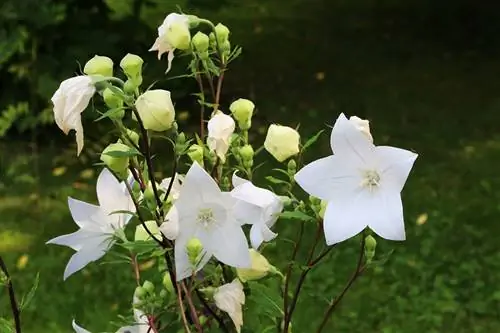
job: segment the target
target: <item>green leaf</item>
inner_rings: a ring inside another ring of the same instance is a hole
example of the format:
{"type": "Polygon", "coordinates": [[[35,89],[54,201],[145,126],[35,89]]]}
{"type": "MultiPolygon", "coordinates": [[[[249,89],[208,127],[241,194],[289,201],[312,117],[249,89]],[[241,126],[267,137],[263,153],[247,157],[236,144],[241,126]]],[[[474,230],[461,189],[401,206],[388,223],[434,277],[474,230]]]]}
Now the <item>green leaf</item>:
{"type": "Polygon", "coordinates": [[[23,311],[29,304],[32,300],[34,296],[39,285],[39,273],[36,274],[35,280],[31,289],[22,299],[20,303],[20,310],[23,311]]]}
{"type": "Polygon", "coordinates": [[[280,217],[286,219],[293,219],[302,221],[307,222],[314,221],[317,219],[315,218],[310,216],[300,211],[287,211],[280,214],[280,217]]]}
{"type": "Polygon", "coordinates": [[[307,140],[305,144],[303,145],[302,150],[303,151],[304,151],[316,142],[324,131],[324,130],[325,129],[321,130],[316,134],[307,140]]]}

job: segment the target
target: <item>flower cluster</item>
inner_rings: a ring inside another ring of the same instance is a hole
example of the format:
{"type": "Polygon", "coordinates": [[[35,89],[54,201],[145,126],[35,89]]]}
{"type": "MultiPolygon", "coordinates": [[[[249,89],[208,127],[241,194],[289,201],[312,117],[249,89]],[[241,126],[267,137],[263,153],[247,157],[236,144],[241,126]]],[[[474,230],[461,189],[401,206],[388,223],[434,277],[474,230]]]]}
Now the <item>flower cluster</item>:
{"type": "MultiPolygon", "coordinates": [[[[84,148],[84,135],[81,117],[95,95],[99,95],[108,109],[97,120],[109,120],[119,134],[116,142],[110,143],[103,151],[100,158],[105,167],[99,175],[96,187],[99,206],[68,198],[68,206],[79,231],[51,239],[48,243],[72,247],[76,252],[68,263],[63,275],[65,279],[112,250],[128,256],[135,269],[136,288],[133,295],[134,324],[128,323],[117,332],[198,331],[212,327],[228,332],[227,315],[238,333],[248,325],[250,331],[259,331],[265,323],[283,332],[290,332],[292,316],[301,284],[292,298],[289,292],[290,278],[298,246],[290,262],[277,265],[287,269],[285,275],[262,255],[269,244],[276,244],[279,228],[301,224],[301,237],[308,222],[325,235],[327,247],[362,233],[361,242],[366,265],[372,264],[376,243],[372,233],[389,240],[405,240],[401,192],[417,155],[409,151],[392,147],[374,145],[368,121],[340,114],[333,125],[330,141],[333,154],[302,166],[303,152],[320,138],[320,133],[303,142],[298,131],[291,127],[271,123],[261,148],[256,149],[249,137],[256,105],[245,97],[234,100],[225,113],[220,99],[224,73],[230,62],[238,56],[240,48],[231,46],[229,28],[191,15],[173,13],[168,15],[158,29],[158,35],[150,51],[157,51],[159,60],[167,52],[167,74],[171,68],[175,52],[181,52],[191,57],[190,73],[199,83],[200,133],[191,134],[180,131],[170,91],[158,88],[143,90],[142,68],[144,61],[137,55],[128,54],[119,62],[125,78],[113,77],[113,60],[97,55],[86,63],[83,74],[63,81],[52,98],[55,121],[66,135],[72,129],[76,131],[77,155],[84,148]],[[252,319],[256,323],[243,323],[246,296],[258,298],[257,282],[269,289],[272,278],[279,278],[283,307],[277,315],[252,319]],[[159,138],[172,143],[172,149],[163,149],[172,160],[172,176],[157,182],[150,142],[159,138]],[[269,183],[258,186],[255,161],[265,149],[281,166],[265,178],[269,183]],[[142,281],[137,261],[153,259],[159,264],[161,285],[159,293],[153,281],[142,281]],[[208,83],[214,90],[212,96],[205,96],[203,85],[208,83]],[[125,230],[132,224],[136,229],[132,240],[125,230]],[[296,184],[310,195],[305,199],[296,184]],[[203,26],[212,31],[205,35],[203,26]]],[[[317,239],[306,263],[311,268],[327,256],[330,247],[317,255],[317,239]]],[[[73,322],[75,332],[89,332],[73,322]]]]}

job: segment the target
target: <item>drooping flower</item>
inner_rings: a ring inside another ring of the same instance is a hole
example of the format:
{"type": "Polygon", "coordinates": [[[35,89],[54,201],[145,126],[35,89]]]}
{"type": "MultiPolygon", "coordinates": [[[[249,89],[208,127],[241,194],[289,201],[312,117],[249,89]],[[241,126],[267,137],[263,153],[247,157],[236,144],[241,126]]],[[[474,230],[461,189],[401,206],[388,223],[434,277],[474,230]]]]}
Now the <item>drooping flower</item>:
{"type": "Polygon", "coordinates": [[[414,162],[418,155],[412,152],[398,148],[386,146],[375,146],[364,133],[357,129],[354,124],[341,114],[334,125],[331,136],[331,147],[334,155],[319,159],[305,166],[295,176],[295,180],[308,193],[328,202],[324,216],[324,229],[326,241],[328,245],[341,242],[361,232],[365,227],[369,227],[381,237],[391,240],[405,240],[405,235],[402,204],[400,193],[406,181],[414,162]]]}
{"type": "Polygon", "coordinates": [[[77,155],[80,154],[84,144],[84,138],[83,127],[81,121],[81,114],[87,107],[96,90],[92,80],[89,76],[82,76],[84,75],[70,78],[63,81],[52,97],[51,100],[54,106],[53,109],[55,121],[59,128],[67,135],[71,129],[76,130],[77,155]]]}
{"type": "Polygon", "coordinates": [[[208,131],[207,144],[210,150],[215,152],[222,162],[225,162],[225,157],[230,145],[230,140],[231,136],[234,132],[235,128],[235,123],[232,117],[223,113],[219,111],[208,121],[208,131]]]}
{"type": "Polygon", "coordinates": [[[243,179],[234,174],[232,180],[234,188],[231,192],[231,195],[238,200],[234,208],[234,212],[239,221],[245,224],[251,224],[250,236],[251,244],[254,249],[258,249],[262,242],[274,239],[277,235],[270,228],[274,225],[283,209],[283,203],[277,195],[268,190],[254,186],[250,181],[243,179]]]}
{"type": "Polygon", "coordinates": [[[251,266],[250,257],[248,251],[248,244],[240,224],[233,214],[233,207],[237,201],[228,192],[222,192],[216,183],[204,169],[200,167],[198,163],[194,162],[185,177],[179,196],[175,204],[178,216],[179,233],[175,243],[175,261],[177,280],[181,280],[200,270],[212,256],[229,266],[246,268],[251,266]],[[200,262],[195,268],[190,264],[186,248],[187,243],[194,238],[199,239],[204,247],[200,262]]]}
{"type": "Polygon", "coordinates": [[[167,72],[170,71],[172,62],[174,57],[174,52],[176,48],[183,50],[188,49],[191,38],[189,30],[189,20],[188,16],[182,14],[172,13],[167,15],[163,22],[158,29],[158,36],[153,45],[149,51],[158,51],[158,59],[161,59],[161,57],[164,53],[168,53],[167,57],[168,59],[168,65],[167,72]]]}
{"type": "Polygon", "coordinates": [[[111,213],[119,211],[126,211],[135,212],[135,207],[124,183],[120,183],[107,169],[103,169],[98,178],[96,189],[99,206],[80,201],[69,197],[68,202],[69,208],[73,219],[80,229],[74,233],[60,236],[48,241],[47,244],[54,244],[66,246],[73,248],[77,252],[72,256],[67,265],[64,274],[64,279],[83,268],[88,264],[101,258],[113,244],[112,237],[117,230],[124,228],[132,216],[126,213],[111,213]]]}
{"type": "Polygon", "coordinates": [[[300,149],[299,146],[300,140],[300,136],[298,132],[291,127],[273,124],[269,126],[267,134],[264,143],[264,147],[274,158],[280,162],[282,162],[291,157],[299,153],[300,149]]]}
{"type": "Polygon", "coordinates": [[[234,279],[231,283],[225,284],[215,290],[214,295],[214,300],[216,305],[219,309],[228,313],[234,324],[238,333],[241,332],[241,328],[243,324],[243,316],[242,307],[245,303],[245,295],[243,290],[243,286],[238,279],[234,279]]]}

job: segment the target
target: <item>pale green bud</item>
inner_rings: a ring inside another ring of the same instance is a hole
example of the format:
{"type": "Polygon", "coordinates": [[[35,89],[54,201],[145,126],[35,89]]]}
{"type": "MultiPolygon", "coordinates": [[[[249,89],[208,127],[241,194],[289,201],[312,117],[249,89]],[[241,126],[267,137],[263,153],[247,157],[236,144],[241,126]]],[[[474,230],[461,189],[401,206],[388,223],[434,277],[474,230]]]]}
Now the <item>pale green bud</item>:
{"type": "Polygon", "coordinates": [[[288,163],[287,168],[288,173],[290,177],[293,177],[297,171],[297,165],[295,161],[296,160],[291,159],[288,163]]]}
{"type": "Polygon", "coordinates": [[[208,50],[210,43],[209,36],[199,31],[193,36],[192,41],[193,44],[196,50],[200,53],[206,52],[208,50]]]}
{"type": "Polygon", "coordinates": [[[364,251],[367,262],[371,262],[374,256],[375,256],[375,252],[377,243],[375,238],[371,235],[369,235],[365,237],[365,240],[364,251]]]}
{"type": "Polygon", "coordinates": [[[182,50],[190,50],[191,35],[189,29],[189,25],[187,25],[183,22],[176,21],[171,23],[168,27],[168,31],[165,35],[167,42],[173,47],[182,50]]]}
{"type": "Polygon", "coordinates": [[[129,95],[133,95],[135,92],[138,86],[130,79],[129,79],[125,81],[123,88],[124,92],[129,95]]]}
{"type": "Polygon", "coordinates": [[[309,199],[312,205],[319,206],[321,202],[321,199],[318,198],[313,196],[309,196],[309,199]]]}
{"type": "Polygon", "coordinates": [[[100,158],[103,163],[111,170],[119,174],[125,173],[128,167],[129,163],[129,156],[124,156],[121,154],[127,152],[131,149],[129,147],[121,143],[114,143],[107,146],[103,151],[100,158]]]}
{"type": "Polygon", "coordinates": [[[140,299],[144,298],[147,294],[147,292],[142,286],[138,286],[137,288],[136,286],[135,292],[134,294],[140,299]]]}
{"type": "MultiPolygon", "coordinates": [[[[123,101],[120,96],[114,93],[110,88],[106,88],[103,92],[103,99],[106,105],[107,106],[111,109],[115,109],[122,108],[123,106],[123,101]]],[[[110,117],[110,118],[115,119],[121,119],[125,116],[125,112],[126,111],[122,110],[111,116],[110,117]]]]}
{"type": "Polygon", "coordinates": [[[258,280],[268,275],[269,273],[276,272],[276,268],[270,264],[266,258],[261,254],[253,249],[249,250],[251,261],[251,268],[238,268],[236,269],[238,277],[242,282],[250,281],[254,280],[258,280]]]}
{"type": "Polygon", "coordinates": [[[218,23],[215,27],[215,35],[219,43],[221,44],[227,41],[228,41],[229,36],[230,32],[228,28],[224,25],[222,23],[218,23]]]}
{"type": "Polygon", "coordinates": [[[146,293],[150,294],[154,293],[155,288],[153,283],[147,280],[143,283],[143,288],[146,292],[146,293]]]}
{"type": "Polygon", "coordinates": [[[284,207],[289,207],[292,203],[293,202],[291,198],[287,196],[279,196],[280,201],[283,203],[284,207]]]}
{"type": "Polygon", "coordinates": [[[186,246],[187,253],[189,261],[190,262],[192,266],[197,266],[198,263],[200,258],[199,257],[203,250],[203,246],[201,242],[198,238],[191,238],[188,242],[186,246]]]}
{"type": "Polygon", "coordinates": [[[168,272],[164,275],[163,280],[163,285],[166,290],[170,293],[174,293],[174,288],[173,283],[171,279],[170,275],[168,272]]]}
{"type": "Polygon", "coordinates": [[[164,131],[171,128],[175,119],[175,110],[171,99],[171,95],[169,91],[160,89],[153,90],[148,90],[136,99],[135,105],[145,129],[156,131],[164,131]]]}
{"type": "Polygon", "coordinates": [[[182,132],[178,134],[177,139],[177,143],[180,144],[185,144],[186,140],[186,136],[184,132],[182,132]]]}
{"type": "Polygon", "coordinates": [[[137,132],[134,131],[129,129],[126,129],[126,135],[137,147],[139,144],[139,138],[140,138],[137,132]]]}
{"type": "Polygon", "coordinates": [[[101,75],[107,77],[113,77],[113,61],[109,57],[96,55],[86,63],[84,67],[83,72],[88,75],[101,75]]]}
{"type": "Polygon", "coordinates": [[[230,110],[233,116],[238,123],[240,129],[244,130],[248,130],[251,126],[251,121],[255,107],[254,103],[248,99],[244,99],[240,98],[232,103],[230,106],[230,110]]]}
{"type": "Polygon", "coordinates": [[[215,35],[212,31],[209,35],[209,42],[210,48],[216,50],[217,48],[217,42],[215,36],[215,35]]]}
{"type": "Polygon", "coordinates": [[[123,57],[120,63],[120,66],[127,77],[131,80],[134,85],[134,89],[138,87],[142,84],[142,68],[144,61],[140,56],[133,54],[128,53],[125,57],[123,57]]]}
{"type": "Polygon", "coordinates": [[[197,144],[192,144],[188,150],[187,154],[193,162],[198,162],[203,167],[204,153],[203,147],[197,144]]]}
{"type": "Polygon", "coordinates": [[[287,126],[283,126],[275,124],[271,124],[268,129],[268,130],[264,144],[265,149],[274,157],[280,162],[282,162],[300,152],[299,143],[300,145],[300,136],[298,132],[294,129],[287,126]]]}
{"type": "MultiPolygon", "coordinates": [[[[160,297],[162,298],[166,298],[168,295],[169,294],[166,290],[162,289],[160,292],[160,297]]],[[[161,304],[160,305],[161,307],[161,304]]]]}
{"type": "Polygon", "coordinates": [[[253,161],[254,155],[255,153],[253,147],[250,145],[245,145],[239,149],[239,154],[241,157],[243,161],[253,161]]]}
{"type": "Polygon", "coordinates": [[[153,188],[151,184],[151,182],[150,181],[147,187],[146,185],[146,187],[143,194],[144,200],[149,204],[155,205],[156,204],[156,200],[153,188]]]}

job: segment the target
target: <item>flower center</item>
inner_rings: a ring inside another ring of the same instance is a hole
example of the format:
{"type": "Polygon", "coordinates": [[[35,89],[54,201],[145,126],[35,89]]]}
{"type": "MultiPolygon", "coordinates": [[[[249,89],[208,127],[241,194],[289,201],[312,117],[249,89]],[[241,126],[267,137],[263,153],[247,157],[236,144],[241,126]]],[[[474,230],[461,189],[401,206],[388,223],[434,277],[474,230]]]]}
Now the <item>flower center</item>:
{"type": "Polygon", "coordinates": [[[373,170],[367,170],[363,172],[362,188],[363,187],[368,188],[370,192],[374,190],[375,188],[379,186],[380,182],[380,176],[377,171],[373,170]]]}
{"type": "Polygon", "coordinates": [[[200,208],[198,212],[197,219],[198,223],[202,225],[204,228],[208,228],[216,222],[215,215],[212,209],[210,208],[200,208]]]}

